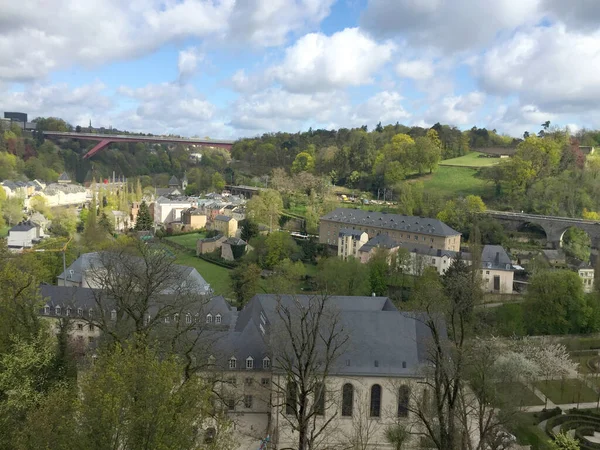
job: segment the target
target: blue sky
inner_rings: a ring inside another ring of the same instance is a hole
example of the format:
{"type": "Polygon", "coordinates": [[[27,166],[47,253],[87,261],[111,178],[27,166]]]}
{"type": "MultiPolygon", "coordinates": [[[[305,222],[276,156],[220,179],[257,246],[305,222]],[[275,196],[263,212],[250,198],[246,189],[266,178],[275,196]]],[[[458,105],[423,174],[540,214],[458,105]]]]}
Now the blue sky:
{"type": "Polygon", "coordinates": [[[57,115],[76,125],[112,126],[135,131],[230,138],[280,131],[297,131],[320,127],[333,128],[392,123],[427,126],[440,122],[464,128],[483,126],[518,137],[526,130],[536,133],[546,119],[563,128],[600,127],[600,2],[583,0],[321,0],[85,0],[32,0],[0,3],[0,109],[27,112],[31,117],[57,115]],[[49,14],[60,10],[60,20],[48,20],[49,14]]]}

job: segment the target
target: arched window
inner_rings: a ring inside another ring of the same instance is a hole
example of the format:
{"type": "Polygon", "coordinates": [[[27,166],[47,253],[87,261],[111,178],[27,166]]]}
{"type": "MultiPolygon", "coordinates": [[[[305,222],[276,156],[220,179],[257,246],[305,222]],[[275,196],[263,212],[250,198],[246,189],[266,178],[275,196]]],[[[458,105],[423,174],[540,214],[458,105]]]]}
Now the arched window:
{"type": "Polygon", "coordinates": [[[352,384],[348,383],[343,385],[342,394],[342,416],[349,417],[353,415],[353,399],[354,389],[352,384]]]}
{"type": "Polygon", "coordinates": [[[381,386],[378,384],[374,384],[371,389],[370,406],[370,417],[380,417],[381,413],[381,386]]]}
{"type": "Polygon", "coordinates": [[[408,413],[410,391],[409,386],[403,385],[399,387],[398,398],[398,417],[408,417],[408,413]]]}
{"type": "Polygon", "coordinates": [[[83,315],[83,310],[82,308],[78,308],[77,311],[77,313],[78,317],[82,317],[83,315]]]}
{"type": "Polygon", "coordinates": [[[91,307],[88,312],[88,319],[91,319],[93,316],[93,310],[91,307]]]}
{"type": "Polygon", "coordinates": [[[66,309],[66,316],[71,316],[71,309],[72,308],[68,307],[66,309]]]}
{"type": "Polygon", "coordinates": [[[213,322],[213,318],[211,314],[209,314],[211,313],[207,314],[206,319],[206,323],[211,323],[213,322]]]}
{"type": "Polygon", "coordinates": [[[174,315],[174,322],[177,323],[178,323],[179,319],[179,315],[180,314],[176,313],[174,315]]]}
{"type": "Polygon", "coordinates": [[[186,320],[186,324],[191,324],[192,322],[192,318],[191,314],[187,313],[189,314],[186,314],[185,318],[186,320]]]}
{"type": "Polygon", "coordinates": [[[315,402],[314,411],[316,415],[324,415],[325,405],[325,385],[322,383],[316,383],[315,388],[315,402]]]}
{"type": "Polygon", "coordinates": [[[297,386],[295,382],[291,381],[287,383],[286,396],[286,414],[290,415],[294,415],[296,413],[297,405],[297,386]]]}

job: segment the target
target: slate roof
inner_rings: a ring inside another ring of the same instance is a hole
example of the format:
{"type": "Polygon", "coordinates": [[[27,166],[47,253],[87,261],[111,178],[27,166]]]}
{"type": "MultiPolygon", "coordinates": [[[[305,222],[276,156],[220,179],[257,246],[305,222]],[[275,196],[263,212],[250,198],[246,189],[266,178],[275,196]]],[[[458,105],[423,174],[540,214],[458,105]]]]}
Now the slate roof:
{"type": "Polygon", "coordinates": [[[36,226],[30,222],[22,222],[12,227],[9,231],[9,233],[12,232],[24,232],[29,231],[37,227],[36,226]]]}
{"type": "Polygon", "coordinates": [[[401,243],[397,246],[407,249],[411,253],[435,257],[441,257],[446,256],[452,259],[455,259],[459,257],[463,260],[468,261],[472,260],[472,255],[467,252],[458,252],[450,250],[438,249],[433,248],[429,246],[422,244],[413,243],[407,242],[409,243],[401,243]]]}
{"type": "Polygon", "coordinates": [[[384,229],[399,230],[444,237],[460,235],[458,231],[454,230],[440,220],[436,219],[368,211],[356,209],[339,208],[320,218],[323,220],[352,225],[356,225],[367,226],[384,229]]]}
{"type": "Polygon", "coordinates": [[[64,172],[59,176],[58,181],[71,181],[71,177],[65,172],[64,172]]]}
{"type": "Polygon", "coordinates": [[[168,182],[168,185],[171,186],[179,186],[180,183],[177,177],[173,176],[172,176],[168,182]]]}
{"type": "Polygon", "coordinates": [[[223,215],[216,215],[214,220],[222,221],[224,222],[228,222],[232,220],[234,218],[229,216],[223,215]]]}
{"type": "Polygon", "coordinates": [[[365,232],[363,231],[345,228],[339,230],[339,237],[350,236],[355,237],[353,238],[359,239],[365,232]]]}
{"type": "Polygon", "coordinates": [[[507,253],[502,246],[498,245],[485,245],[483,249],[481,259],[483,268],[499,270],[513,270],[511,260],[507,253]]]}
{"type": "Polygon", "coordinates": [[[361,252],[369,252],[375,248],[381,248],[390,249],[398,247],[400,244],[393,239],[386,235],[378,235],[371,239],[358,250],[361,252]]]}

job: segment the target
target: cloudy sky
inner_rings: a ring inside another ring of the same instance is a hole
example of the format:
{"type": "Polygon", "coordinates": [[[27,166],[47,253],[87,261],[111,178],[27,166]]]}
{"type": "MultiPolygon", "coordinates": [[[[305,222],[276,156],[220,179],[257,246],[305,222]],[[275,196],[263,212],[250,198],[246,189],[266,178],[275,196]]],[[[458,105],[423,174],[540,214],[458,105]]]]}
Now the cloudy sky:
{"type": "Polygon", "coordinates": [[[431,125],[438,121],[466,128],[481,126],[518,136],[526,130],[537,132],[545,120],[566,127],[600,127],[600,0],[84,0],[0,1],[0,109],[26,112],[31,116],[60,116],[75,125],[111,126],[136,131],[230,138],[267,132],[346,127],[398,122],[410,125],[431,125]]]}

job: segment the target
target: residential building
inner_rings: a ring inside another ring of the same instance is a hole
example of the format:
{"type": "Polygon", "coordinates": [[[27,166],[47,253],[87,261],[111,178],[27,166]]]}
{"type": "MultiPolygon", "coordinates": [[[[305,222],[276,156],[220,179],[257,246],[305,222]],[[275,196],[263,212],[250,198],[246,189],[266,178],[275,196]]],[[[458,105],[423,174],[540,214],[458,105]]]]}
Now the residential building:
{"type": "Polygon", "coordinates": [[[229,216],[234,218],[235,219],[239,222],[247,217],[246,216],[246,212],[244,207],[239,205],[232,204],[228,204],[223,210],[223,215],[229,216]]]}
{"type": "Polygon", "coordinates": [[[582,281],[584,290],[585,293],[589,293],[593,292],[594,288],[595,271],[593,267],[588,263],[581,263],[577,270],[578,274],[582,281]]]}
{"type": "Polygon", "coordinates": [[[198,208],[192,207],[183,211],[181,217],[182,222],[183,226],[190,230],[193,230],[205,228],[207,223],[207,216],[198,208]]]}
{"type": "Polygon", "coordinates": [[[217,234],[217,235],[210,238],[198,239],[196,247],[196,255],[214,252],[215,250],[220,249],[222,244],[227,238],[221,234],[217,234]]]}
{"type": "Polygon", "coordinates": [[[71,177],[65,172],[63,172],[59,177],[57,182],[60,184],[70,184],[71,182],[71,177]]]}
{"type": "MultiPolygon", "coordinates": [[[[105,270],[104,266],[108,260],[112,264],[118,265],[119,262],[112,258],[110,253],[93,252],[83,254],[68,267],[65,272],[61,273],[57,278],[57,284],[63,286],[72,286],[90,288],[100,288],[98,280],[100,274],[105,270]]],[[[212,290],[210,286],[203,277],[199,274],[195,268],[173,264],[173,269],[179,272],[180,285],[192,288],[201,294],[206,295],[210,294],[212,290]]],[[[169,288],[165,288],[164,294],[168,294],[169,288]]]]}
{"type": "Polygon", "coordinates": [[[567,264],[565,251],[561,249],[543,249],[542,253],[547,262],[552,266],[565,266],[567,264]]]}
{"type": "Polygon", "coordinates": [[[235,236],[238,229],[238,221],[232,217],[220,214],[222,215],[216,215],[212,224],[212,229],[217,231],[227,237],[235,236]]]}
{"type": "Polygon", "coordinates": [[[179,199],[163,197],[161,195],[154,203],[154,222],[157,224],[166,225],[172,222],[181,222],[183,211],[187,210],[192,207],[192,202],[188,199],[179,199]]]}
{"type": "Polygon", "coordinates": [[[514,269],[510,258],[502,246],[496,245],[485,245],[482,252],[481,261],[482,266],[483,288],[484,292],[506,294],[513,293],[514,269]]]}
{"type": "Polygon", "coordinates": [[[43,235],[47,232],[50,221],[42,214],[38,212],[34,212],[34,213],[30,215],[28,220],[33,224],[39,227],[41,231],[40,232],[41,235],[43,235]]]}
{"type": "Polygon", "coordinates": [[[456,251],[460,251],[461,234],[439,220],[435,219],[367,211],[356,209],[339,208],[320,218],[319,235],[319,243],[328,244],[334,246],[338,244],[338,239],[341,229],[352,229],[366,232],[370,239],[383,233],[400,244],[410,242],[424,244],[434,248],[456,251]]]}
{"type": "Polygon", "coordinates": [[[25,221],[18,224],[9,229],[7,240],[7,245],[10,250],[14,252],[19,252],[26,248],[30,248],[44,237],[43,232],[39,226],[29,221],[25,221]]]}
{"type": "Polygon", "coordinates": [[[399,248],[399,244],[394,240],[387,235],[381,234],[371,239],[361,247],[359,248],[358,253],[358,257],[362,263],[367,263],[370,259],[376,252],[379,249],[384,249],[389,254],[395,251],[399,248]]]}
{"type": "Polygon", "coordinates": [[[359,258],[359,250],[368,240],[368,235],[366,232],[357,230],[343,228],[339,231],[338,238],[338,256],[345,260],[349,257],[359,258]]]}
{"type": "Polygon", "coordinates": [[[127,230],[135,225],[135,223],[132,224],[129,215],[121,211],[112,210],[110,211],[114,225],[114,230],[118,232],[123,232],[127,230]]]}
{"type": "MultiPolygon", "coordinates": [[[[74,184],[62,183],[51,183],[45,187],[42,191],[35,195],[42,195],[47,201],[48,206],[84,205],[88,200],[88,191],[83,186],[74,184]]],[[[28,206],[28,198],[25,205],[28,206]]]]}
{"type": "Polygon", "coordinates": [[[405,243],[406,244],[400,244],[399,248],[406,249],[409,253],[409,260],[406,269],[408,274],[420,276],[426,267],[434,267],[440,276],[444,274],[451,265],[455,259],[461,258],[467,265],[471,265],[472,257],[470,253],[462,252],[457,252],[449,250],[434,249],[425,245],[405,243]]]}

